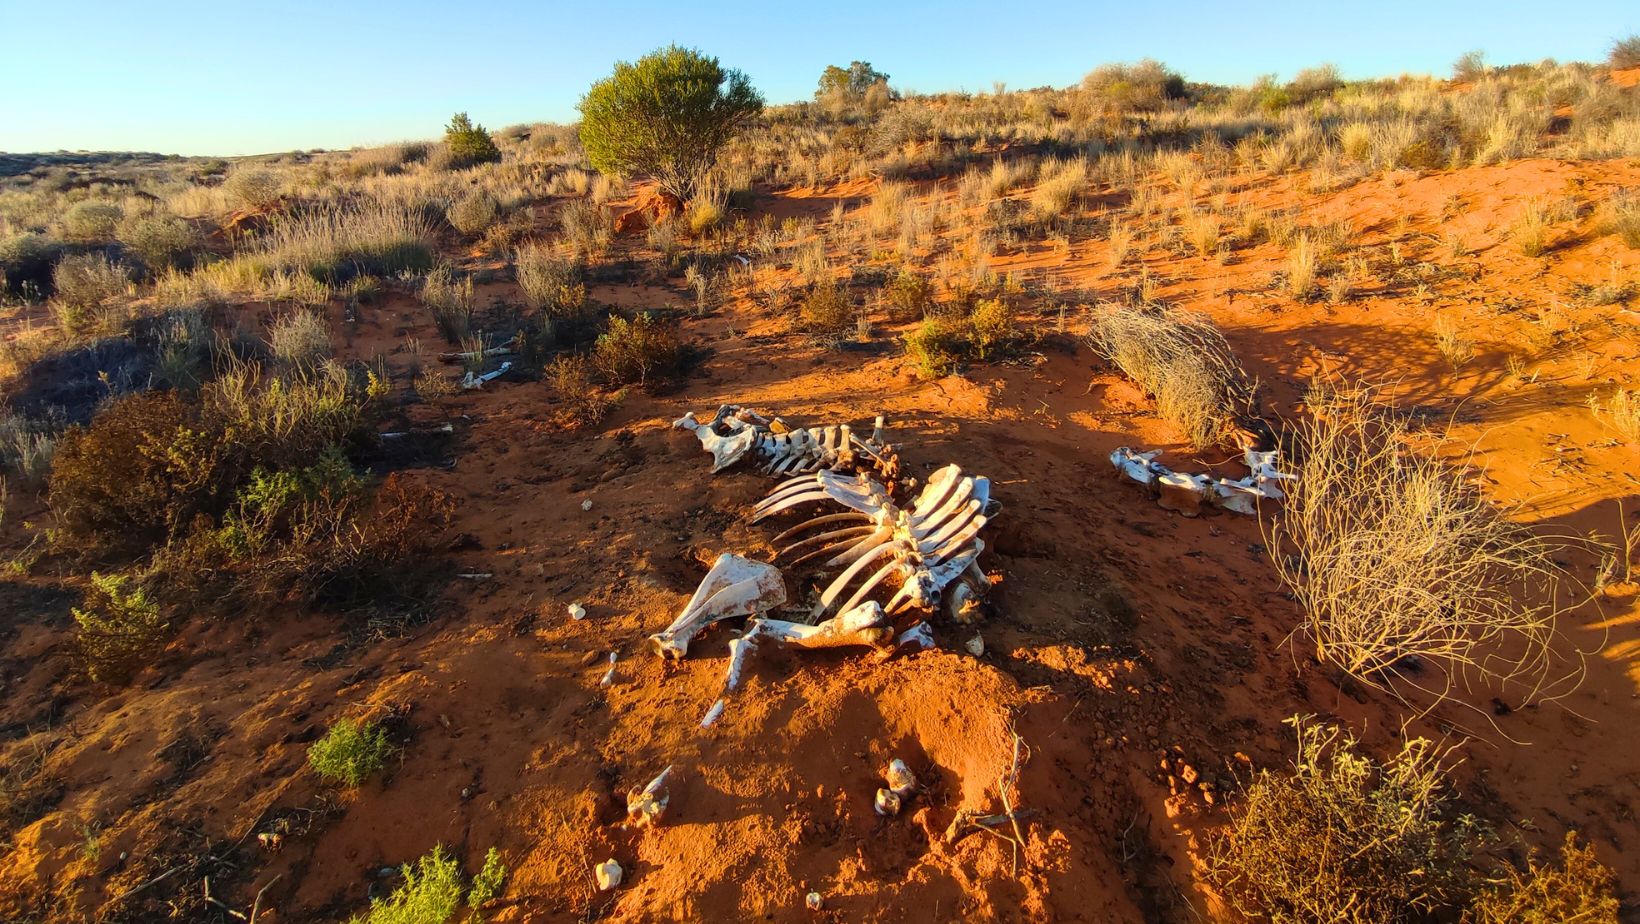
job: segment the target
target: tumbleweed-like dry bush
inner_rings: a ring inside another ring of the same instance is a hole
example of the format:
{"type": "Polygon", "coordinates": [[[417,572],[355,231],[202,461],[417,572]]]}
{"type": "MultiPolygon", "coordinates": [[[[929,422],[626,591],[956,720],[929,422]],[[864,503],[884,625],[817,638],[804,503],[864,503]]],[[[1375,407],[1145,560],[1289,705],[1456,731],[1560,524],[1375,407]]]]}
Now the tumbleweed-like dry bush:
{"type": "Polygon", "coordinates": [[[1310,416],[1289,425],[1298,451],[1290,469],[1298,476],[1267,546],[1277,571],[1304,608],[1317,657],[1368,683],[1384,686],[1391,668],[1413,685],[1440,698],[1456,684],[1479,680],[1523,683],[1528,695],[1545,691],[1555,661],[1550,655],[1564,574],[1554,563],[1552,543],[1512,521],[1478,493],[1465,463],[1448,463],[1411,448],[1409,422],[1378,401],[1376,392],[1361,385],[1316,385],[1308,396],[1310,416]],[[1435,687],[1419,676],[1418,667],[1435,666],[1445,675],[1435,687]]]}
{"type": "Polygon", "coordinates": [[[1221,333],[1207,318],[1163,306],[1130,307],[1118,304],[1099,305],[1093,314],[1089,338],[1094,348],[1155,398],[1160,414],[1182,430],[1198,450],[1219,444],[1242,416],[1251,412],[1256,391],[1221,333]]]}

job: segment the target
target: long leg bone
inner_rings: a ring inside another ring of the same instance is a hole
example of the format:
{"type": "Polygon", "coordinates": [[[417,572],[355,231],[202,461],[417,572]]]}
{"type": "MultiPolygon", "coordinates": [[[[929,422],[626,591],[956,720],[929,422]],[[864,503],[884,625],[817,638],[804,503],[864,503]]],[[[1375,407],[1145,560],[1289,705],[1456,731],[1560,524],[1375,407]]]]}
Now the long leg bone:
{"type": "Polygon", "coordinates": [[[784,603],[786,599],[785,584],[780,571],[772,565],[749,560],[731,553],[724,553],[718,558],[685,608],[667,629],[650,636],[649,640],[656,653],[666,658],[681,659],[685,655],[690,641],[710,623],[723,619],[765,612],[784,603]]]}

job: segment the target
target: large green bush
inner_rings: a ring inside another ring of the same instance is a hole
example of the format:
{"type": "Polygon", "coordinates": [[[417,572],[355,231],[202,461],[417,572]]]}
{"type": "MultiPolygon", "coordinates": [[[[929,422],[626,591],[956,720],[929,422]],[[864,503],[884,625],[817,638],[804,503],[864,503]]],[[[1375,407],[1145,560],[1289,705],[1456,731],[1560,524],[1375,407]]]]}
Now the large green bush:
{"type": "Polygon", "coordinates": [[[582,143],[593,166],[607,174],[651,174],[662,188],[684,200],[690,199],[706,176],[720,149],[762,111],[764,100],[741,71],[723,68],[717,59],[693,50],[671,45],[633,62],[617,62],[613,75],[594,84],[580,101],[582,143]]]}

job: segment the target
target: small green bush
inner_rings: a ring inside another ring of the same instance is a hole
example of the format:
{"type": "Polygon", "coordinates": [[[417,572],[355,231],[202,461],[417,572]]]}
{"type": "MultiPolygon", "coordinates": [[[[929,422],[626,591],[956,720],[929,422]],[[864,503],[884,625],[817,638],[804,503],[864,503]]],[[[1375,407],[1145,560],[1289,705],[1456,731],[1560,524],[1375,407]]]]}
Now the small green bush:
{"type": "Polygon", "coordinates": [[[101,254],[70,254],[58,263],[53,273],[54,297],[53,311],[63,330],[72,335],[84,334],[97,326],[103,320],[100,309],[112,300],[126,294],[130,280],[125,267],[101,254]]]}
{"type": "Polygon", "coordinates": [[[482,908],[488,902],[502,895],[508,871],[497,848],[492,847],[487,851],[484,863],[479,873],[473,879],[467,902],[468,906],[473,910],[476,921],[482,921],[482,908]]]}
{"type": "Polygon", "coordinates": [[[178,217],[161,213],[128,216],[117,228],[117,238],[126,249],[137,256],[150,273],[157,273],[167,267],[186,268],[192,262],[192,251],[200,245],[199,236],[193,225],[178,217]]]}
{"type": "Polygon", "coordinates": [[[483,924],[482,905],[501,895],[508,870],[494,847],[487,852],[483,868],[473,880],[470,889],[466,888],[458,862],[441,845],[437,845],[414,864],[407,864],[401,869],[405,880],[385,899],[373,899],[369,913],[349,919],[349,924],[447,924],[462,903],[464,894],[471,913],[468,924],[483,924]]]}
{"type": "Polygon", "coordinates": [[[844,289],[837,284],[828,282],[814,285],[801,301],[799,315],[803,328],[813,333],[825,336],[839,336],[845,334],[855,326],[856,310],[844,289]]]}
{"type": "MultiPolygon", "coordinates": [[[[308,748],[308,762],[325,782],[353,787],[361,785],[368,777],[383,768],[396,750],[388,740],[386,730],[377,723],[343,718],[331,726],[323,737],[308,748]]],[[[454,899],[449,910],[454,911],[454,899]]]]}
{"type": "Polygon", "coordinates": [[[452,202],[446,211],[446,216],[451,225],[463,234],[474,235],[481,233],[495,223],[500,211],[499,204],[495,198],[482,189],[471,191],[452,202]]]}
{"type": "Polygon", "coordinates": [[[743,73],[722,67],[716,58],[675,45],[653,52],[634,63],[618,62],[612,75],[594,84],[579,103],[582,143],[593,166],[604,174],[652,174],[661,187],[687,203],[706,179],[720,149],[762,112],[763,99],[743,73]]]}
{"type": "Polygon", "coordinates": [[[76,644],[88,675],[95,681],[118,684],[127,683],[135,673],[154,659],[163,645],[167,624],[158,606],[141,587],[126,588],[127,578],[121,575],[93,573],[85,608],[73,607],[72,614],[77,623],[76,644]]]}
{"type": "Polygon", "coordinates": [[[987,361],[1019,339],[1019,333],[1013,311],[1005,300],[998,298],[980,300],[975,306],[969,318],[969,341],[978,360],[987,361]]]}
{"type": "Polygon", "coordinates": [[[449,159],[448,166],[452,169],[463,169],[481,164],[501,161],[501,153],[490,134],[480,125],[474,124],[465,112],[453,115],[445,131],[445,144],[449,159]]]}
{"type": "Polygon", "coordinates": [[[903,340],[907,354],[912,361],[919,377],[926,381],[937,380],[955,372],[959,358],[957,354],[958,337],[949,324],[943,320],[931,318],[926,320],[914,330],[904,336],[903,340]]]}
{"type": "Polygon", "coordinates": [[[901,270],[884,289],[884,296],[890,320],[898,322],[920,319],[926,315],[933,303],[933,289],[928,277],[910,270],[901,270]]]}
{"type": "Polygon", "coordinates": [[[116,229],[123,215],[123,210],[115,204],[91,200],[77,202],[65,212],[62,219],[63,237],[70,242],[81,244],[104,244],[114,239],[116,229]]]}
{"type": "Polygon", "coordinates": [[[631,321],[619,316],[611,316],[607,330],[594,343],[592,362],[595,369],[607,382],[614,385],[649,384],[661,379],[674,377],[682,373],[686,354],[672,327],[647,314],[641,314],[631,321]]]}

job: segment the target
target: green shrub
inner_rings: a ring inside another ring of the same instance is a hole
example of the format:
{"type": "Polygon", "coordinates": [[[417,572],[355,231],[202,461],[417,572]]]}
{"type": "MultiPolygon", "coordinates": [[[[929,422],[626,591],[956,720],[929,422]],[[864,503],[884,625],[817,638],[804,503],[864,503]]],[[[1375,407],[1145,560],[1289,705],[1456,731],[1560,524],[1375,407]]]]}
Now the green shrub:
{"type": "MultiPolygon", "coordinates": [[[[308,762],[320,778],[329,783],[354,787],[361,785],[369,776],[383,768],[396,749],[388,740],[386,730],[379,723],[342,718],[331,726],[323,737],[308,748],[308,762]]],[[[449,910],[454,911],[454,899],[449,910]]]]}
{"type": "Polygon", "coordinates": [[[652,174],[662,188],[688,202],[705,179],[720,149],[762,111],[763,99],[743,73],[722,67],[717,59],[676,45],[655,51],[634,63],[618,62],[612,75],[594,84],[579,103],[582,142],[592,166],[607,174],[652,174]]]}
{"type": "Polygon", "coordinates": [[[452,169],[463,169],[484,163],[501,161],[501,153],[490,134],[482,126],[473,123],[465,112],[453,115],[445,131],[445,144],[449,159],[448,166],[452,169]]]}
{"type": "Polygon", "coordinates": [[[440,844],[413,864],[406,864],[402,869],[404,880],[386,899],[373,899],[368,914],[350,918],[349,924],[447,924],[462,902],[464,894],[471,913],[468,924],[483,924],[482,905],[501,895],[507,872],[498,851],[493,847],[487,852],[483,868],[473,880],[470,890],[465,887],[459,864],[440,844]]]}
{"type": "Polygon", "coordinates": [[[559,422],[567,429],[577,429],[598,424],[604,419],[615,404],[614,400],[602,394],[595,386],[591,362],[584,356],[568,354],[559,357],[545,367],[545,377],[560,403],[559,422]]]}
{"type": "Polygon", "coordinates": [[[1012,309],[1004,299],[984,299],[976,304],[969,318],[969,341],[978,360],[986,361],[1018,340],[1020,336],[1012,309]]]}
{"type": "Polygon", "coordinates": [[[283,181],[276,171],[263,168],[245,167],[230,172],[223,184],[223,189],[231,201],[248,208],[263,209],[271,206],[278,202],[281,196],[283,181]]]}
{"type": "Polygon", "coordinates": [[[927,277],[914,271],[902,269],[885,288],[884,295],[890,321],[900,322],[919,319],[926,315],[933,303],[933,288],[927,277]]]}
{"type": "Polygon", "coordinates": [[[475,189],[460,197],[450,204],[446,211],[446,216],[451,225],[463,234],[476,235],[490,227],[496,220],[499,214],[499,204],[496,199],[484,190],[475,189]]]}
{"type": "Polygon", "coordinates": [[[648,384],[657,380],[674,377],[682,373],[686,354],[672,327],[647,314],[641,314],[631,321],[617,315],[610,318],[608,328],[594,343],[592,362],[596,371],[611,385],[648,384]]]}
{"type": "Polygon", "coordinates": [[[1617,924],[1619,908],[1615,875],[1597,859],[1592,848],[1577,846],[1575,833],[1568,831],[1562,848],[1560,868],[1531,861],[1524,875],[1510,866],[1501,880],[1482,891],[1463,917],[1464,924],[1617,924]]]}
{"type": "Polygon", "coordinates": [[[157,605],[141,587],[126,588],[127,577],[116,574],[92,573],[85,609],[74,607],[72,613],[77,624],[76,645],[88,675],[95,681],[119,684],[128,682],[135,673],[155,658],[163,645],[167,625],[157,605]]]}
{"type": "Polygon", "coordinates": [[[51,295],[53,268],[62,251],[61,242],[42,234],[23,233],[0,239],[0,294],[25,295],[42,298],[51,295]]]}
{"type": "Polygon", "coordinates": [[[168,214],[156,213],[147,215],[132,215],[123,220],[117,230],[117,238],[126,249],[137,256],[151,274],[172,266],[186,268],[192,262],[192,252],[200,243],[199,236],[193,225],[182,219],[168,214]]]}
{"type": "Polygon", "coordinates": [[[1228,807],[1229,824],[1211,843],[1206,863],[1209,877],[1239,913],[1250,919],[1299,924],[1409,924],[1465,904],[1470,887],[1467,862],[1486,834],[1471,816],[1453,816],[1443,781],[1442,753],[1424,738],[1406,742],[1399,753],[1383,764],[1355,753],[1355,740],[1345,732],[1303,718],[1290,719],[1298,741],[1297,758],[1290,772],[1260,771],[1228,807]]]}
{"type": "Polygon", "coordinates": [[[926,381],[937,380],[955,372],[959,357],[956,350],[959,338],[948,323],[939,319],[931,318],[926,320],[914,330],[904,336],[903,340],[907,354],[912,361],[920,378],[926,381]]]}
{"type": "Polygon", "coordinates": [[[63,237],[70,242],[82,244],[104,244],[114,239],[116,229],[123,215],[123,210],[115,204],[91,200],[75,203],[62,215],[63,237]]]}
{"type": "Polygon", "coordinates": [[[799,315],[803,328],[813,333],[828,336],[837,336],[845,334],[856,325],[856,309],[843,288],[835,283],[826,282],[813,286],[801,301],[799,315]]]}

